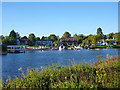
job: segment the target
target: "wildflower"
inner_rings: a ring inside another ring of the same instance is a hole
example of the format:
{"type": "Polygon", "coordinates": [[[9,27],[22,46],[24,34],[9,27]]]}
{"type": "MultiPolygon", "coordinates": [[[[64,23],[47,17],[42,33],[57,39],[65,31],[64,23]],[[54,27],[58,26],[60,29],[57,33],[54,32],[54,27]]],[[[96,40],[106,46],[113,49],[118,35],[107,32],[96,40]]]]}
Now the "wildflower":
{"type": "Polygon", "coordinates": [[[96,71],[97,75],[99,71],[96,71]]]}
{"type": "Polygon", "coordinates": [[[110,58],[108,61],[108,65],[110,62],[110,58]]]}
{"type": "Polygon", "coordinates": [[[98,58],[99,58],[99,56],[95,56],[98,58]]]}
{"type": "Polygon", "coordinates": [[[22,71],[22,67],[21,66],[18,70],[22,71]]]}
{"type": "Polygon", "coordinates": [[[25,79],[25,75],[22,69],[22,68],[21,66],[18,70],[22,71],[22,75],[24,76],[25,79]]]}

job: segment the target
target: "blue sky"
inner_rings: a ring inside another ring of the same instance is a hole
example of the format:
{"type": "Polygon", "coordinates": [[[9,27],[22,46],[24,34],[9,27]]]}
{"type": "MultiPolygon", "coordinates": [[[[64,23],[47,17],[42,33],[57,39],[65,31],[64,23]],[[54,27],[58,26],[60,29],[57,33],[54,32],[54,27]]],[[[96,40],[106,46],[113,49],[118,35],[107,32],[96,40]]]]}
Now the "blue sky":
{"type": "Polygon", "coordinates": [[[2,4],[2,34],[5,35],[9,35],[9,32],[13,29],[17,32],[19,32],[21,36],[22,36],[26,35],[27,37],[30,33],[34,33],[35,35],[40,37],[44,36],[48,36],[51,34],[55,34],[60,36],[60,37],[67,31],[71,33],[71,35],[72,35],[76,34],[74,33],[87,35],[92,34],[96,34],[97,28],[100,27],[102,28],[104,34],[107,34],[113,32],[118,32],[118,3],[116,2],[71,2],[35,2],[5,2],[3,3],[2,4]]]}

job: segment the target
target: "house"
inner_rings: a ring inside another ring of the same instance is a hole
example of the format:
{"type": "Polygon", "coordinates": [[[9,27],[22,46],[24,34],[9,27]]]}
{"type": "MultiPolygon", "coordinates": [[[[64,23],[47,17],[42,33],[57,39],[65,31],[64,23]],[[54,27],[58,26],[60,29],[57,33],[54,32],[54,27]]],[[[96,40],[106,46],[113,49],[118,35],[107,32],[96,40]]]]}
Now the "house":
{"type": "Polygon", "coordinates": [[[20,45],[28,45],[29,44],[29,40],[27,39],[20,39],[19,42],[20,40],[20,45]]]}
{"type": "Polygon", "coordinates": [[[101,45],[102,46],[112,44],[113,45],[117,42],[113,39],[105,39],[107,40],[102,39],[98,42],[99,43],[95,45],[101,45]]]}
{"type": "Polygon", "coordinates": [[[77,38],[61,38],[60,41],[61,44],[69,44],[70,45],[77,44],[77,38]]]}
{"type": "Polygon", "coordinates": [[[98,42],[99,43],[95,45],[102,45],[100,46],[108,45],[108,43],[103,39],[102,39],[98,42]]]}
{"type": "Polygon", "coordinates": [[[37,40],[35,44],[37,46],[43,46],[41,45],[46,46],[53,46],[55,44],[50,40],[37,40]]]}
{"type": "Polygon", "coordinates": [[[106,39],[106,41],[111,41],[108,43],[113,45],[117,42],[113,39],[106,39]]]}

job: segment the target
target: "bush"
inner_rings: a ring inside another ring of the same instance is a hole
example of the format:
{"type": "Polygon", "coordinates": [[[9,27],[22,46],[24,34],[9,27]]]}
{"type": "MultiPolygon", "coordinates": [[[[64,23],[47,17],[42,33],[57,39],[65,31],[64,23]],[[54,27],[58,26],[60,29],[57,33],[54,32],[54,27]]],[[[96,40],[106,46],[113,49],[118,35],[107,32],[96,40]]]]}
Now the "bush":
{"type": "Polygon", "coordinates": [[[75,88],[111,88],[120,88],[120,81],[119,83],[120,75],[120,62],[118,59],[118,57],[110,57],[108,54],[108,58],[106,60],[102,60],[102,58],[101,56],[97,56],[99,60],[100,58],[101,60],[93,64],[93,66],[88,65],[87,62],[84,66],[82,63],[77,64],[73,64],[68,67],[65,66],[60,64],[60,65],[53,64],[47,68],[43,67],[41,67],[41,71],[39,73],[39,69],[31,69],[29,68],[28,67],[27,72],[25,75],[21,67],[19,70],[23,73],[22,74],[23,76],[16,77],[13,81],[10,76],[8,79],[5,83],[2,84],[2,88],[38,88],[42,89],[61,88],[70,88],[68,89],[75,88]]]}

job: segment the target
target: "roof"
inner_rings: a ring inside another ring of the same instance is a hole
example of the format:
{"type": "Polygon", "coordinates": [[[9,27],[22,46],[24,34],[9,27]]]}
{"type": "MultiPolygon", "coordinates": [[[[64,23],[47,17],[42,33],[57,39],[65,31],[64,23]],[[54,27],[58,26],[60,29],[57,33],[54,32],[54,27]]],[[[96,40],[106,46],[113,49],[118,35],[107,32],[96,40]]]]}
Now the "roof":
{"type": "Polygon", "coordinates": [[[27,39],[20,39],[20,41],[30,41],[27,39]]]}

